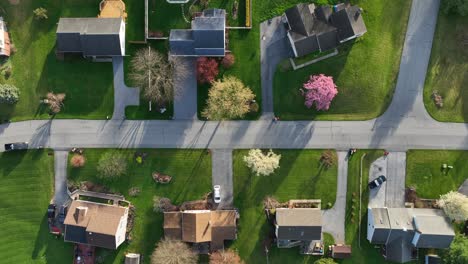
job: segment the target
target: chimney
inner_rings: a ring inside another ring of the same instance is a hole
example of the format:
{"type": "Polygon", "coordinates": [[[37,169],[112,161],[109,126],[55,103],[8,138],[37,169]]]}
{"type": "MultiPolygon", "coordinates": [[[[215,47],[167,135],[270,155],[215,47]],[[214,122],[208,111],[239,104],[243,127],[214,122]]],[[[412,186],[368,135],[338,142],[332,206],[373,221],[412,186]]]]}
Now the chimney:
{"type": "Polygon", "coordinates": [[[75,218],[77,222],[79,222],[83,221],[87,213],[88,208],[83,206],[78,206],[77,208],[76,206],[75,214],[75,218]]]}

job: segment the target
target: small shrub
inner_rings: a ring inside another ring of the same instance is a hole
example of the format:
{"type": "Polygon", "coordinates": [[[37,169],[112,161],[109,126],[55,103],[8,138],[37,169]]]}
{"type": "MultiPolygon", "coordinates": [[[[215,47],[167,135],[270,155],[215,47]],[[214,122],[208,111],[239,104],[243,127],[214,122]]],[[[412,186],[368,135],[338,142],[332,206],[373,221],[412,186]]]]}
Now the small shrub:
{"type": "Polygon", "coordinates": [[[443,106],[443,97],[437,92],[439,91],[433,91],[433,92],[431,96],[431,97],[433,100],[435,104],[438,108],[442,108],[443,106]]]}
{"type": "Polygon", "coordinates": [[[35,19],[39,20],[43,20],[48,19],[47,10],[44,8],[40,7],[33,10],[33,11],[35,19]]]}
{"type": "Polygon", "coordinates": [[[201,84],[210,83],[214,81],[219,72],[218,66],[219,66],[217,61],[215,59],[211,58],[203,57],[199,57],[197,60],[197,81],[201,84]]]}
{"type": "Polygon", "coordinates": [[[130,188],[128,192],[129,194],[129,196],[134,197],[138,196],[139,195],[141,191],[140,188],[136,187],[131,187],[133,188],[130,188]]]}
{"type": "Polygon", "coordinates": [[[233,54],[231,53],[227,53],[223,59],[222,59],[221,63],[224,68],[228,69],[232,67],[235,62],[235,58],[233,54]]]}
{"type": "Polygon", "coordinates": [[[331,150],[325,150],[321,155],[320,161],[322,165],[326,167],[327,168],[329,168],[335,164],[336,160],[336,158],[334,154],[331,150]]]}
{"type": "Polygon", "coordinates": [[[71,158],[70,162],[72,167],[75,168],[79,168],[84,166],[86,161],[84,156],[82,155],[76,154],[71,158]]]}
{"type": "Polygon", "coordinates": [[[271,196],[266,196],[263,201],[264,207],[266,209],[273,209],[278,207],[280,203],[279,203],[277,199],[271,196]]]}
{"type": "Polygon", "coordinates": [[[65,99],[66,95],[63,93],[54,94],[53,92],[49,92],[47,95],[47,97],[46,101],[49,106],[50,110],[51,113],[54,114],[54,115],[59,113],[64,105],[63,102],[65,99]]]}
{"type": "Polygon", "coordinates": [[[142,164],[143,162],[143,158],[141,156],[137,156],[139,157],[136,157],[136,161],[138,164],[142,164]]]}
{"type": "Polygon", "coordinates": [[[169,198],[163,197],[154,196],[153,199],[153,211],[157,213],[169,211],[173,209],[174,207],[174,206],[169,198]]]}
{"type": "Polygon", "coordinates": [[[259,107],[258,103],[254,102],[255,103],[251,103],[250,106],[250,111],[253,112],[257,112],[259,111],[259,107]]]}
{"type": "Polygon", "coordinates": [[[332,203],[330,202],[328,202],[327,205],[328,208],[332,208],[332,203]]]}
{"type": "Polygon", "coordinates": [[[14,104],[18,102],[19,100],[20,92],[18,88],[12,85],[8,84],[0,84],[0,103],[7,104],[14,104]]]}

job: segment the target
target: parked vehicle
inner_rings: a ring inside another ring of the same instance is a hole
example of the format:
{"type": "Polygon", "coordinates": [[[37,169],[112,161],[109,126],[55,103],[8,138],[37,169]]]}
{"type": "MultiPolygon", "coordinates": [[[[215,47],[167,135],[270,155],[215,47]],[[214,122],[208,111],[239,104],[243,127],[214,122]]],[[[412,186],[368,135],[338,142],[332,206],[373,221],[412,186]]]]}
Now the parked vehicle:
{"type": "Polygon", "coordinates": [[[67,213],[67,206],[63,205],[60,208],[60,209],[58,217],[59,223],[63,224],[67,213]]]}
{"type": "Polygon", "coordinates": [[[55,218],[56,214],[56,205],[54,204],[49,204],[47,211],[47,215],[50,220],[55,218]]]}
{"type": "Polygon", "coordinates": [[[214,191],[214,195],[213,193],[214,201],[215,203],[219,203],[221,202],[220,187],[221,189],[220,185],[216,185],[213,187],[214,191]]]}
{"type": "Polygon", "coordinates": [[[386,177],[383,175],[380,176],[372,181],[368,184],[369,188],[372,189],[376,188],[383,184],[386,180],[386,177]]]}
{"type": "Polygon", "coordinates": [[[5,149],[5,151],[21,150],[25,150],[28,149],[28,142],[17,142],[15,143],[9,143],[4,145],[5,149]]]}

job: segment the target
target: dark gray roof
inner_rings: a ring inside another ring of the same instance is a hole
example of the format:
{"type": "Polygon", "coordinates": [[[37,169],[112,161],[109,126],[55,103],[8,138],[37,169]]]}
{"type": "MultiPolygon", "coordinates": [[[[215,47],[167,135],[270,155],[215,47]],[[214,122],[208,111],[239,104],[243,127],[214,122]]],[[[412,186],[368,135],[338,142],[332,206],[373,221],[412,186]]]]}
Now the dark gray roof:
{"type": "Polygon", "coordinates": [[[337,47],[340,41],[344,41],[353,36],[365,34],[366,30],[360,11],[360,7],[341,4],[342,10],[333,13],[331,6],[326,5],[317,7],[313,4],[308,4],[302,3],[286,10],[285,13],[290,29],[288,32],[291,42],[294,47],[297,56],[302,56],[317,51],[326,51],[337,47]],[[305,40],[307,38],[311,39],[305,40]]]}
{"type": "Polygon", "coordinates": [[[186,56],[224,56],[225,52],[225,10],[219,9],[209,9],[204,11],[202,16],[194,18],[192,22],[192,29],[188,30],[171,30],[169,38],[171,55],[186,56]]]}
{"type": "Polygon", "coordinates": [[[321,210],[317,209],[303,208],[296,208],[292,209],[284,208],[278,208],[276,211],[276,223],[278,228],[277,237],[280,240],[302,240],[306,241],[319,240],[321,239],[322,229],[322,219],[321,210]]]}
{"type": "Polygon", "coordinates": [[[330,17],[331,22],[338,30],[338,37],[341,42],[347,39],[356,35],[361,35],[368,31],[367,30],[362,17],[360,8],[357,6],[349,6],[341,10],[333,13],[330,17]]]}
{"type": "Polygon", "coordinates": [[[83,53],[84,56],[120,56],[124,55],[123,46],[126,39],[121,39],[120,32],[121,28],[124,24],[121,18],[60,18],[56,33],[57,37],[57,52],[74,52],[83,53]]]}
{"type": "Polygon", "coordinates": [[[465,195],[466,196],[468,196],[468,179],[466,179],[460,187],[459,186],[458,192],[465,195]]]}
{"type": "Polygon", "coordinates": [[[419,248],[448,248],[453,240],[455,234],[450,221],[447,217],[439,215],[415,215],[414,222],[415,228],[419,234],[419,238],[414,245],[419,248]]]}
{"type": "Polygon", "coordinates": [[[85,244],[87,243],[86,232],[86,228],[78,226],[69,225],[65,225],[65,235],[64,240],[67,241],[78,243],[85,244]]]}
{"type": "Polygon", "coordinates": [[[387,260],[396,262],[403,263],[411,261],[411,253],[413,249],[413,246],[406,240],[402,238],[397,239],[393,241],[393,242],[386,245],[386,258],[387,260]]]}

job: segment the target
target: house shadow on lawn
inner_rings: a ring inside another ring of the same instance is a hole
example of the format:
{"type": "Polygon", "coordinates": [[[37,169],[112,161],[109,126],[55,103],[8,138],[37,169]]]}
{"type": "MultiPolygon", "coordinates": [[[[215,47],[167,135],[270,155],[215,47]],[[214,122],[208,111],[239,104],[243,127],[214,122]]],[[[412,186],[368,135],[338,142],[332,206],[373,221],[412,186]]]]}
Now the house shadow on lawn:
{"type": "MultiPolygon", "coordinates": [[[[48,222],[46,213],[44,214],[42,220],[40,224],[40,228],[37,234],[36,239],[34,243],[34,248],[31,255],[31,260],[36,260],[44,258],[46,259],[46,263],[56,263],[73,262],[73,247],[72,243],[68,243],[64,242],[63,237],[54,235],[49,233],[48,222]]],[[[46,212],[46,208],[44,208],[44,212],[46,212]]]]}
{"type": "MultiPolygon", "coordinates": [[[[36,88],[37,92],[45,98],[47,92],[61,93],[65,93],[66,96],[62,110],[57,116],[59,118],[74,118],[81,117],[91,119],[105,119],[107,115],[112,115],[114,100],[112,63],[107,63],[93,62],[84,58],[80,55],[66,55],[63,61],[56,58],[55,47],[49,52],[42,70],[42,74],[36,88]]],[[[37,115],[43,117],[46,112],[47,107],[39,105],[36,111],[37,115]]]]}

